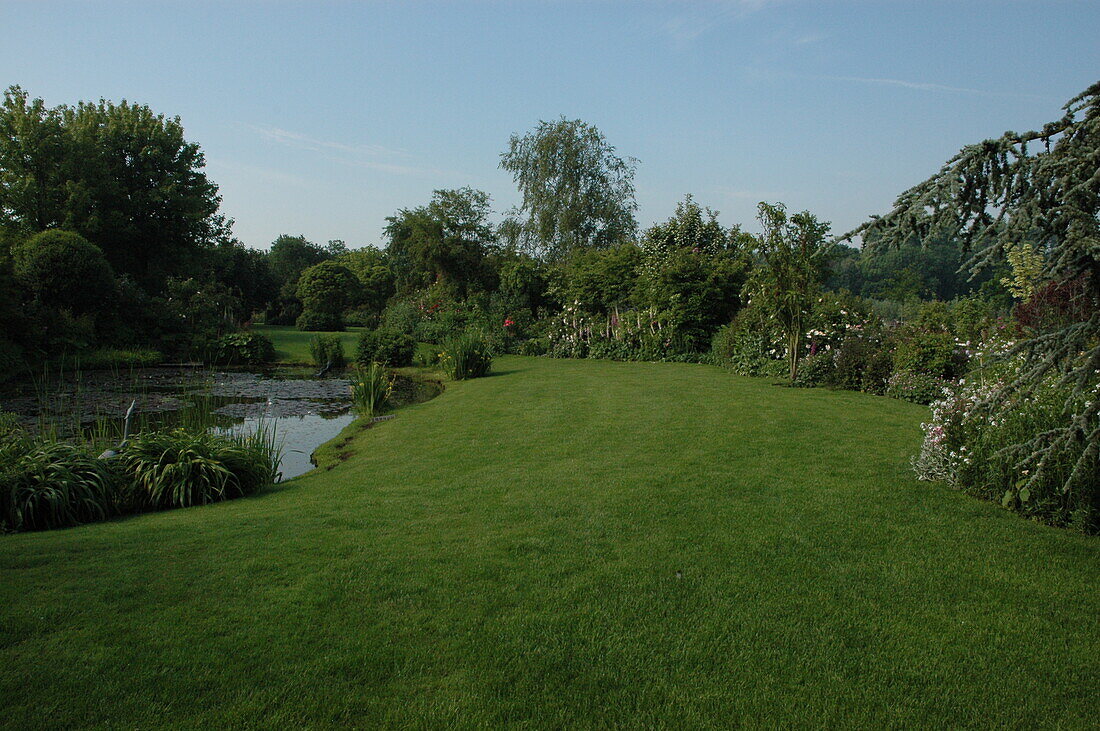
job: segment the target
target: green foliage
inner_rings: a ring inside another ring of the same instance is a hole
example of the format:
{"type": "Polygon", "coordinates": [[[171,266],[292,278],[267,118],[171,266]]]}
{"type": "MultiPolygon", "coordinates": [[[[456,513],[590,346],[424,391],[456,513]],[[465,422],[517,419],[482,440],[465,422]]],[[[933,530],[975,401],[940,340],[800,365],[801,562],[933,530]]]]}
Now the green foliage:
{"type": "Polygon", "coordinates": [[[341,315],[326,312],[304,311],[295,319],[295,327],[299,330],[309,332],[336,332],[343,331],[346,325],[341,315]]]}
{"type": "Polygon", "coordinates": [[[886,385],[885,395],[889,397],[908,401],[920,404],[928,404],[942,397],[948,385],[947,381],[939,376],[925,372],[906,370],[898,370],[891,375],[886,385]]]}
{"type": "Polygon", "coordinates": [[[1087,466],[1084,472],[1074,472],[1088,443],[1068,444],[1035,460],[1026,445],[1038,435],[1057,428],[1064,419],[1063,409],[1068,397],[1075,413],[1087,407],[1083,399],[1073,397],[1053,377],[1033,394],[1015,401],[1012,408],[997,414],[985,406],[989,393],[1016,376],[1021,365],[1020,360],[999,361],[999,374],[984,371],[954,386],[946,396],[932,404],[932,418],[923,425],[925,435],[919,455],[912,461],[920,479],[943,480],[974,495],[1041,521],[1091,533],[1100,532],[1100,462],[1087,466]]]}
{"type": "Polygon", "coordinates": [[[555,281],[551,291],[560,302],[578,307],[587,312],[606,314],[616,308],[626,309],[630,307],[638,275],[638,269],[642,261],[642,252],[634,243],[625,243],[602,249],[578,248],[562,260],[554,269],[555,281]]]}
{"type": "Polygon", "coordinates": [[[112,307],[115,299],[115,278],[110,266],[100,249],[78,234],[70,231],[50,230],[32,236],[13,249],[12,254],[14,274],[25,289],[38,303],[53,308],[66,309],[78,315],[99,312],[112,307]]]}
{"type": "Polygon", "coordinates": [[[77,525],[107,518],[120,512],[120,475],[110,464],[97,459],[82,448],[62,443],[33,439],[21,433],[9,423],[0,426],[0,529],[10,531],[42,530],[77,525]]]}
{"type": "Polygon", "coordinates": [[[563,117],[553,122],[541,121],[534,131],[523,136],[512,135],[507,152],[501,154],[501,167],[511,173],[522,194],[522,205],[512,214],[512,226],[519,243],[536,256],[554,259],[562,258],[577,249],[604,248],[632,239],[636,230],[634,189],[635,159],[619,157],[597,128],[580,120],[568,120],[563,117]]]}
{"type": "Polygon", "coordinates": [[[360,289],[359,281],[351,271],[333,261],[324,261],[303,271],[298,280],[296,292],[304,310],[296,325],[302,330],[310,330],[339,331],[344,329],[343,312],[358,300],[360,289]]]}
{"type": "Polygon", "coordinates": [[[754,249],[755,267],[752,271],[752,296],[774,321],[786,340],[790,381],[796,378],[803,333],[818,289],[826,271],[833,247],[832,242],[826,240],[829,224],[820,222],[807,211],[788,217],[783,204],[771,205],[761,202],[758,208],[763,234],[756,239],[754,249]]]}
{"type": "Polygon", "coordinates": [[[373,331],[364,331],[360,336],[357,348],[357,360],[361,367],[366,367],[373,363],[378,363],[391,367],[402,367],[411,365],[416,347],[416,342],[411,336],[399,331],[381,328],[373,331]]]}
{"type": "Polygon", "coordinates": [[[468,333],[452,338],[443,344],[440,357],[440,365],[450,378],[454,380],[464,380],[486,376],[491,370],[493,355],[489,346],[483,338],[474,333],[468,333]]]}
{"type": "Polygon", "coordinates": [[[1063,116],[1037,130],[1021,133],[1010,131],[997,138],[964,147],[934,175],[899,195],[892,210],[847,234],[846,239],[860,234],[868,246],[894,250],[915,240],[926,241],[934,235],[957,239],[971,256],[967,264],[972,273],[997,265],[1015,247],[1025,242],[1044,252],[1042,268],[1036,278],[1056,285],[1079,281],[1081,288],[1079,304],[1088,315],[1077,322],[1054,323],[1047,331],[1030,332],[1015,346],[1025,363],[1017,377],[989,395],[989,402],[997,414],[1005,415],[1019,399],[1036,394],[1052,376],[1065,388],[1064,418],[1057,427],[1041,431],[1016,445],[1029,448],[1034,461],[1073,451],[1079,459],[1068,474],[1066,486],[1091,471],[1100,459],[1100,400],[1094,396],[1100,388],[1100,246],[1100,175],[1100,85],[1099,81],[1065,104],[1063,116]],[[1088,406],[1073,410],[1073,399],[1084,399],[1088,406]]]}
{"type": "Polygon", "coordinates": [[[376,320],[385,307],[387,302],[395,294],[395,277],[386,252],[372,247],[366,247],[348,251],[337,259],[337,262],[351,271],[360,282],[360,301],[359,308],[365,313],[371,313],[376,320]]]}
{"type": "Polygon", "coordinates": [[[218,191],[202,170],[205,160],[197,144],[185,141],[179,120],[157,115],[148,106],[104,101],[48,108],[39,100],[31,101],[21,88],[8,88],[0,114],[0,208],[7,222],[27,232],[62,227],[78,232],[100,248],[115,272],[130,274],[147,289],[158,289],[169,276],[179,276],[190,270],[201,251],[224,232],[225,222],[218,217],[218,191]]]}
{"type": "Polygon", "coordinates": [[[357,368],[356,375],[351,385],[351,395],[354,408],[362,415],[374,416],[383,412],[389,404],[393,392],[395,377],[382,364],[373,362],[357,368]]]}
{"type": "Polygon", "coordinates": [[[272,362],[275,358],[275,351],[274,346],[270,339],[261,334],[253,332],[237,332],[224,335],[216,341],[215,348],[214,362],[226,365],[259,365],[272,362]]]}
{"type": "Polygon", "coordinates": [[[894,368],[894,360],[892,352],[886,347],[879,336],[868,333],[851,333],[844,338],[833,356],[834,368],[828,382],[831,386],[843,389],[861,391],[878,395],[884,395],[894,368]]]}
{"type": "Polygon", "coordinates": [[[216,434],[206,430],[175,429],[170,431],[140,433],[131,439],[121,455],[122,466],[134,482],[136,505],[141,509],[165,509],[207,504],[249,495],[277,480],[278,451],[274,444],[274,436],[261,429],[254,436],[238,438],[216,434]]]}
{"type": "Polygon", "coordinates": [[[101,348],[77,354],[72,360],[78,370],[116,369],[154,366],[163,361],[163,354],[159,351],[146,348],[123,349],[107,348],[101,348]]]}
{"type": "Polygon", "coordinates": [[[344,367],[347,363],[342,338],[337,335],[318,335],[310,339],[309,349],[312,362],[315,366],[322,367],[330,366],[339,369],[344,367]]]}
{"type": "Polygon", "coordinates": [[[454,190],[435,190],[429,205],[411,209],[403,209],[387,219],[385,231],[388,241],[386,253],[395,276],[398,291],[404,293],[438,283],[450,288],[462,295],[488,285],[489,274],[486,256],[495,244],[495,234],[488,220],[491,212],[489,194],[468,187],[454,190]]]}
{"type": "Polygon", "coordinates": [[[957,355],[954,337],[946,330],[931,329],[915,324],[900,327],[894,337],[894,369],[900,372],[918,373],[942,379],[957,377],[963,363],[961,356],[957,355]]]}

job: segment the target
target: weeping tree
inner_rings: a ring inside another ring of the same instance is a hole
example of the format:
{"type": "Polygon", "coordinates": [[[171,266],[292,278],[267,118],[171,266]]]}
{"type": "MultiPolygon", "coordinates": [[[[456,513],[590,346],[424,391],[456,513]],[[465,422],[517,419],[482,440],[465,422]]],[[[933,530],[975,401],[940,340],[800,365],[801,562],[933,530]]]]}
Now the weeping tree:
{"type": "Polygon", "coordinates": [[[634,215],[637,208],[633,181],[638,160],[620,157],[597,128],[580,120],[568,120],[563,117],[553,122],[541,121],[534,131],[523,136],[511,136],[508,151],[501,154],[500,167],[512,174],[523,196],[521,207],[512,213],[503,233],[534,255],[557,260],[578,249],[607,248],[633,238],[637,227],[634,215]]]}
{"type": "Polygon", "coordinates": [[[819,221],[807,211],[788,216],[783,205],[760,202],[757,215],[764,231],[756,239],[753,251],[754,261],[751,290],[759,305],[774,318],[786,341],[790,380],[793,384],[797,376],[801,346],[807,321],[821,283],[826,274],[835,244],[827,239],[830,224],[819,221]]]}
{"type": "Polygon", "coordinates": [[[895,248],[914,242],[925,242],[946,234],[959,240],[968,258],[963,268],[975,274],[1012,254],[1020,245],[1031,245],[1041,256],[1038,278],[1050,287],[1072,293],[1072,316],[1052,318],[1045,326],[1031,329],[1009,352],[1024,365],[982,405],[992,413],[1006,410],[1053,380],[1066,391],[1062,424],[1007,449],[1029,475],[1027,488],[1043,478],[1048,464],[1069,454],[1074,464],[1062,488],[1065,492],[1088,484],[1100,458],[1100,195],[1100,81],[1066,103],[1062,117],[1032,132],[1008,132],[997,138],[964,147],[933,176],[899,195],[891,212],[871,220],[841,238],[861,237],[868,248],[895,248]]]}

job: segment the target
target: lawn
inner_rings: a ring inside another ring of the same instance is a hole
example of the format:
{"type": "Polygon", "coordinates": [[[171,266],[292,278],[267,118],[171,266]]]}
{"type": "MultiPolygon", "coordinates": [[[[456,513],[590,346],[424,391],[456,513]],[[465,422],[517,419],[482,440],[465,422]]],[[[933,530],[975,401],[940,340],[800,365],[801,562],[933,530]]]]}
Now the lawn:
{"type": "Polygon", "coordinates": [[[344,332],[302,332],[293,326],[266,325],[253,327],[254,331],[268,337],[275,347],[277,362],[287,364],[308,364],[312,362],[309,350],[309,343],[315,337],[321,335],[338,335],[343,344],[346,357],[350,360],[354,359],[359,335],[364,328],[358,327],[350,327],[344,332]]]}
{"type": "Polygon", "coordinates": [[[857,393],[783,388],[707,366],[506,358],[489,378],[449,385],[445,393],[369,430],[356,430],[336,463],[253,498],[41,534],[0,536],[0,722],[12,728],[96,725],[119,727],[340,726],[731,726],[1094,726],[1100,696],[1100,541],[1032,522],[944,487],[914,481],[907,459],[918,446],[923,407],[857,393]]]}

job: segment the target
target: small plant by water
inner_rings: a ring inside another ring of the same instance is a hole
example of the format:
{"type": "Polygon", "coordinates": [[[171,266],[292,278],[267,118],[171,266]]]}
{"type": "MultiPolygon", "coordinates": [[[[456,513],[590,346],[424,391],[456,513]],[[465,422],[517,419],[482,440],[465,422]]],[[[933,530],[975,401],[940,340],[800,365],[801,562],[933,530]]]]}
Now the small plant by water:
{"type": "Polygon", "coordinates": [[[475,334],[466,333],[452,338],[444,343],[440,357],[440,364],[446,373],[454,380],[461,380],[485,376],[490,371],[492,363],[492,353],[490,347],[485,339],[475,334]]]}
{"type": "Polygon", "coordinates": [[[338,335],[319,335],[313,337],[310,341],[309,347],[311,358],[314,364],[319,367],[343,368],[347,363],[342,341],[338,335]]]}
{"type": "Polygon", "coordinates": [[[389,372],[385,366],[377,362],[373,362],[368,365],[357,369],[356,377],[351,386],[351,392],[354,408],[361,414],[368,416],[374,416],[385,410],[390,404],[395,381],[395,376],[389,372]]]}

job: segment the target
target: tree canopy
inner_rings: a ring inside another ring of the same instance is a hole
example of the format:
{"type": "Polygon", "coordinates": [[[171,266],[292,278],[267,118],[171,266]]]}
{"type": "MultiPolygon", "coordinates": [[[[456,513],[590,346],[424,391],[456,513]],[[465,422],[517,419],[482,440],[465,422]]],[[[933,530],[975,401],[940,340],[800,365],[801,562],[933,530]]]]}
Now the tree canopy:
{"type": "Polygon", "coordinates": [[[1031,465],[1029,483],[1039,480],[1049,459],[1068,450],[1076,453],[1076,464],[1068,483],[1084,478],[1100,458],[1100,365],[1100,81],[1069,101],[1062,116],[1037,130],[1020,133],[1012,131],[963,148],[934,175],[899,195],[891,211],[844,235],[847,239],[861,234],[867,244],[879,248],[894,248],[944,235],[956,238],[970,257],[967,264],[973,272],[1001,261],[1012,247],[1026,241],[1044,256],[1040,277],[1052,287],[1074,292],[1076,317],[1057,318],[1053,326],[1037,330],[1019,342],[1013,352],[1023,356],[1026,364],[1017,377],[996,392],[986,405],[991,410],[1011,408],[1014,400],[1031,394],[1050,378],[1072,387],[1064,427],[1039,434],[1015,448],[1022,465],[1031,465]],[[1074,402],[1087,397],[1084,408],[1075,411],[1074,402]]]}
{"type": "Polygon", "coordinates": [[[637,159],[620,157],[597,128],[580,120],[568,120],[563,117],[553,122],[541,121],[534,131],[522,136],[512,135],[508,150],[501,155],[501,167],[511,173],[522,194],[522,203],[514,215],[518,238],[531,253],[551,259],[561,258],[577,248],[604,248],[632,239],[637,229],[634,214],[637,208],[633,181],[637,159]]]}

